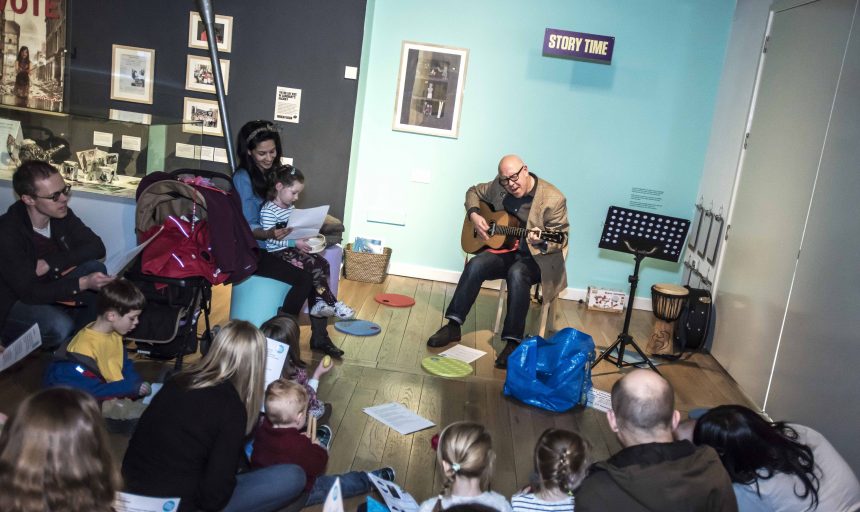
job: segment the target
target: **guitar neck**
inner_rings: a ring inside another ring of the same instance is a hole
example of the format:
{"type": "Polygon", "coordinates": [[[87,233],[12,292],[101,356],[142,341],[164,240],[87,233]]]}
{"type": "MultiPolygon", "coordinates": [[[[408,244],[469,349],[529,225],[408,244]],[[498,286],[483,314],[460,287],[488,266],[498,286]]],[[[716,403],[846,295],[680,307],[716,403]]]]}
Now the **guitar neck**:
{"type": "Polygon", "coordinates": [[[502,234],[508,236],[514,236],[518,238],[521,238],[527,235],[528,230],[524,228],[519,227],[503,226],[505,225],[495,224],[495,228],[494,232],[497,234],[502,234]]]}

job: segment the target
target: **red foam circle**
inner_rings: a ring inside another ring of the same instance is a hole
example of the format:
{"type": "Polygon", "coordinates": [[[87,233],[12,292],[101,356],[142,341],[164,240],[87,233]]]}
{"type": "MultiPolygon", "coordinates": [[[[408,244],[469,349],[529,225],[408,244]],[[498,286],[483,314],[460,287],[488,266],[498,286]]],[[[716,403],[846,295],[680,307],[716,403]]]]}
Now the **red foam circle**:
{"type": "Polygon", "coordinates": [[[393,307],[410,307],[415,304],[415,300],[411,297],[399,294],[381,293],[374,297],[375,301],[381,304],[393,307]]]}

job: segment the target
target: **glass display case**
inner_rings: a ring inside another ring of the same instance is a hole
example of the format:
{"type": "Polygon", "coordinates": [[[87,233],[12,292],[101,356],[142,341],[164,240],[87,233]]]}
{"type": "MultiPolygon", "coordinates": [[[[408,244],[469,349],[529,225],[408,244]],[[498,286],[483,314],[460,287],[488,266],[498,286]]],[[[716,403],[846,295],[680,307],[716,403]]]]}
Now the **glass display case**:
{"type": "MultiPolygon", "coordinates": [[[[0,106],[0,180],[10,180],[14,171],[22,161],[36,159],[48,161],[58,169],[75,190],[118,197],[133,197],[141,178],[147,174],[157,171],[170,171],[182,168],[201,169],[202,128],[193,124],[173,123],[148,124],[118,120],[0,106]]],[[[226,162],[226,154],[219,147],[202,149],[214,153],[214,160],[226,162]]]]}

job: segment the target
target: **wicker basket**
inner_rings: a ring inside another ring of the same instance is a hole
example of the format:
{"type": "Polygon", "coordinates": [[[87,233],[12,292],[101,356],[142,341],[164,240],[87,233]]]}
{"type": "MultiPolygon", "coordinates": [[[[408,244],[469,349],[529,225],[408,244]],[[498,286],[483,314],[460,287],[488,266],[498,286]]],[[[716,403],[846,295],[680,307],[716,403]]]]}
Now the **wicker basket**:
{"type": "Polygon", "coordinates": [[[392,252],[390,248],[385,247],[382,254],[377,254],[352,251],[352,244],[347,244],[344,251],[344,278],[355,281],[375,283],[383,283],[387,274],[387,268],[392,252]]]}

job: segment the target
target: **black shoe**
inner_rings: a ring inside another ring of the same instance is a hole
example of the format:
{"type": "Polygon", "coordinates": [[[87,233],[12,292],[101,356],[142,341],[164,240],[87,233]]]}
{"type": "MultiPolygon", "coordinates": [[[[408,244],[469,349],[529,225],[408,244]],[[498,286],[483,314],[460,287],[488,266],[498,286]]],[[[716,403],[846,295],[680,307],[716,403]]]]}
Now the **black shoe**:
{"type": "Polygon", "coordinates": [[[498,355],[495,361],[494,366],[499,369],[507,369],[507,364],[508,358],[513,351],[518,347],[519,343],[515,341],[511,340],[506,340],[506,345],[502,352],[498,355]]]}
{"type": "Polygon", "coordinates": [[[377,477],[390,482],[395,482],[395,472],[394,468],[390,467],[385,467],[369,472],[377,477]]]}
{"type": "Polygon", "coordinates": [[[316,431],[316,438],[322,447],[328,450],[332,440],[333,435],[331,429],[328,425],[320,425],[316,431]]]}
{"type": "Polygon", "coordinates": [[[340,350],[331,340],[328,336],[326,336],[320,339],[316,339],[312,338],[310,342],[310,349],[320,351],[327,355],[331,356],[332,358],[339,359],[344,355],[344,351],[340,350]]]}
{"type": "Polygon", "coordinates": [[[461,330],[460,325],[451,320],[448,324],[442,327],[428,339],[427,346],[432,347],[443,347],[453,342],[461,341],[461,330]]]}

